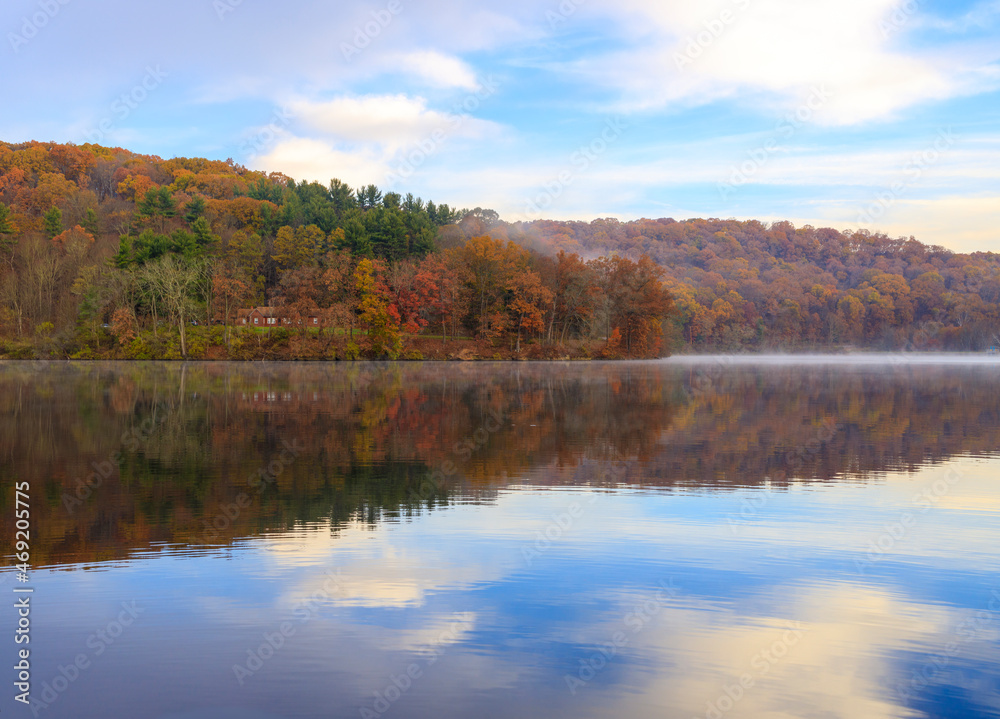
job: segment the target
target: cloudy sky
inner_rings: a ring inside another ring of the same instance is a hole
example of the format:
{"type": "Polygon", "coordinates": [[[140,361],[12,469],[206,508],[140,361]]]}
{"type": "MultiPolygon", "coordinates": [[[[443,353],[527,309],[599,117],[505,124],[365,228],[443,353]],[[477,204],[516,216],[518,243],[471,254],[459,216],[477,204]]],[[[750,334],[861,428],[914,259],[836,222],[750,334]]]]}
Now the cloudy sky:
{"type": "Polygon", "coordinates": [[[206,156],[326,183],[335,176],[353,185],[369,183],[455,205],[492,207],[508,220],[664,217],[756,218],[843,228],[867,227],[959,250],[1000,250],[1000,1],[944,2],[937,0],[547,0],[380,0],[352,3],[245,0],[180,0],[158,4],[116,0],[6,0],[0,10],[2,91],[0,139],[93,142],[164,156],[206,156]]]}

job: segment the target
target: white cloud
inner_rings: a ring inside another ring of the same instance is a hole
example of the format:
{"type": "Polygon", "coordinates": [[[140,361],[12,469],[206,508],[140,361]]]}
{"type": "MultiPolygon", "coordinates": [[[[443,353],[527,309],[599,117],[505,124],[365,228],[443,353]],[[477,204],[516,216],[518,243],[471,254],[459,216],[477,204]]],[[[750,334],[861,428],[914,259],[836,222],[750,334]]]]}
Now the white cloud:
{"type": "Polygon", "coordinates": [[[674,165],[672,174],[663,173],[656,177],[659,182],[678,183],[700,180],[732,182],[734,174],[750,183],[785,185],[865,186],[877,189],[898,185],[897,195],[912,195],[934,190],[967,188],[985,181],[1000,181],[1000,148],[994,138],[967,136],[949,129],[942,129],[919,140],[911,139],[889,143],[867,143],[867,147],[813,144],[780,144],[771,153],[761,150],[766,140],[748,141],[745,146],[729,155],[708,156],[702,168],[690,170],[685,178],[674,165]]]}
{"type": "Polygon", "coordinates": [[[464,113],[430,109],[425,98],[403,95],[367,95],[363,96],[342,96],[328,101],[294,100],[287,107],[301,129],[279,132],[271,149],[251,163],[255,168],[281,171],[295,178],[326,182],[334,176],[351,184],[383,183],[392,173],[399,174],[409,157],[419,154],[420,164],[429,157],[449,152],[449,145],[457,140],[479,140],[499,137],[504,129],[499,125],[464,113]]]}
{"type": "Polygon", "coordinates": [[[257,169],[280,172],[297,179],[314,180],[326,184],[330,179],[337,178],[355,186],[373,182],[377,184],[389,171],[386,156],[374,148],[362,148],[349,151],[338,150],[328,142],[322,140],[292,136],[286,134],[278,140],[270,151],[255,159],[251,164],[257,169]]]}
{"type": "Polygon", "coordinates": [[[428,108],[425,98],[399,94],[385,95],[342,96],[328,101],[299,100],[290,104],[293,115],[321,135],[341,141],[368,143],[376,143],[392,152],[419,141],[438,130],[466,137],[482,137],[498,129],[494,123],[472,118],[461,119],[457,114],[428,108]]]}
{"type": "Polygon", "coordinates": [[[831,96],[814,118],[819,124],[842,125],[894,118],[903,110],[918,103],[982,91],[996,86],[997,77],[969,64],[962,54],[909,53],[893,48],[893,34],[905,31],[909,17],[893,20],[898,0],[847,0],[838,4],[790,2],[786,0],[735,0],[707,6],[646,0],[626,0],[607,5],[608,15],[620,18],[623,6],[627,13],[623,22],[633,48],[579,61],[563,68],[593,78],[611,88],[621,88],[620,108],[635,110],[658,108],[675,103],[700,104],[737,95],[775,112],[797,107],[818,85],[827,88],[831,96]]]}
{"type": "Polygon", "coordinates": [[[403,71],[418,77],[435,87],[448,88],[458,88],[471,91],[477,89],[478,83],[474,72],[470,66],[456,57],[432,50],[409,53],[393,59],[393,64],[397,64],[403,71]]]}

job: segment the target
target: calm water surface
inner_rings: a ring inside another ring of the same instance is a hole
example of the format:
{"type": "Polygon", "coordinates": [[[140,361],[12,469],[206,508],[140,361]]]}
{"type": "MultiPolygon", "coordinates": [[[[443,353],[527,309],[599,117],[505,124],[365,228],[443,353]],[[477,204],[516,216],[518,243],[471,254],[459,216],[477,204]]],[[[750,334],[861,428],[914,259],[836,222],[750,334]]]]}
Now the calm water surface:
{"type": "Polygon", "coordinates": [[[989,358],[883,357],[861,358],[681,358],[657,363],[501,364],[80,364],[0,363],[0,548],[11,565],[15,481],[31,482],[31,662],[33,710],[13,702],[14,572],[0,572],[3,715],[86,718],[477,717],[783,718],[999,717],[1000,695],[1000,363],[989,358]]]}

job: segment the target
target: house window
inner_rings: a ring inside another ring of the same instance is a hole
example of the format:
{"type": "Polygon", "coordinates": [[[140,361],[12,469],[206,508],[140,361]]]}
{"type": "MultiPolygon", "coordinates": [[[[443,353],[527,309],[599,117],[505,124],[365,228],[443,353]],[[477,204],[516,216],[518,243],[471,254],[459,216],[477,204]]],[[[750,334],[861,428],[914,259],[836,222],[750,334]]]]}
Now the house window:
{"type": "Polygon", "coordinates": [[[255,317],[254,319],[254,323],[256,326],[259,322],[258,318],[255,317]]]}
{"type": "Polygon", "coordinates": [[[268,324],[275,324],[275,318],[268,318],[268,324]]]}
{"type": "Polygon", "coordinates": [[[316,325],[318,324],[318,318],[313,318],[313,324],[316,325]]]}

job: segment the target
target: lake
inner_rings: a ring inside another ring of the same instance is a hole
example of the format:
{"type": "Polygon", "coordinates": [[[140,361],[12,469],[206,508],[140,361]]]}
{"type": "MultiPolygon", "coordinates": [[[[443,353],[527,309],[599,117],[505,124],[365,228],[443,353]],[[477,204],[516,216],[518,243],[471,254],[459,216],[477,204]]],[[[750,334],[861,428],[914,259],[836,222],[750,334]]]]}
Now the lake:
{"type": "Polygon", "coordinates": [[[4,677],[0,711],[18,716],[185,719],[538,717],[662,719],[1000,717],[1000,361],[984,356],[873,355],[826,357],[685,357],[635,363],[0,363],[0,458],[4,488],[0,529],[4,677]],[[23,584],[14,569],[15,482],[29,484],[31,572],[23,584]],[[17,649],[29,647],[31,709],[15,702],[17,649]],[[16,600],[30,596],[30,643],[18,645],[16,600]]]}

